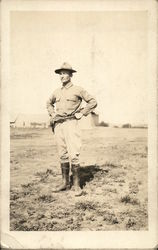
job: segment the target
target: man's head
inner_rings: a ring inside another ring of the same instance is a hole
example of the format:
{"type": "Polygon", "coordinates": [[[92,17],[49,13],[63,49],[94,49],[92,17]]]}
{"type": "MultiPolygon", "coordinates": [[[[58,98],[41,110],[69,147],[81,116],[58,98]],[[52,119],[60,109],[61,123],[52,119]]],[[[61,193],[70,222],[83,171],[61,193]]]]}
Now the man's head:
{"type": "Polygon", "coordinates": [[[71,81],[72,73],[71,71],[65,70],[64,69],[60,70],[60,73],[59,73],[61,81],[63,85],[66,84],[71,81]]]}
{"type": "Polygon", "coordinates": [[[75,74],[76,70],[72,69],[71,65],[65,62],[64,62],[60,68],[55,70],[55,74],[56,73],[60,75],[61,82],[64,84],[65,84],[71,81],[71,78],[74,72],[75,74]]]}

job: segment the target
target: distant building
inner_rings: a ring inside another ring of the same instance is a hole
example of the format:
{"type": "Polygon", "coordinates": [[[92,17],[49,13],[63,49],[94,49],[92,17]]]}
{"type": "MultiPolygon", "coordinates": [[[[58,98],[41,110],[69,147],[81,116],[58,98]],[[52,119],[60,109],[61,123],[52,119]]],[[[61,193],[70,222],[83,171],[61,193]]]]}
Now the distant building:
{"type": "Polygon", "coordinates": [[[44,114],[19,114],[14,122],[12,119],[10,122],[10,126],[13,127],[26,128],[24,127],[29,128],[47,128],[49,125],[49,118],[47,114],[46,115],[44,114]]]}
{"type": "MultiPolygon", "coordinates": [[[[19,114],[18,116],[12,117],[10,119],[10,127],[27,128],[48,128],[50,123],[49,118],[50,117],[46,114],[19,114]]],[[[99,123],[99,115],[94,112],[91,112],[87,117],[83,116],[81,120],[79,120],[79,125],[81,129],[86,129],[91,128],[98,125],[99,123]]]]}
{"type": "Polygon", "coordinates": [[[127,124],[123,124],[122,127],[123,128],[131,128],[132,127],[130,123],[125,123],[127,124]]]}
{"type": "Polygon", "coordinates": [[[16,128],[15,127],[15,121],[11,121],[10,123],[10,127],[16,128]]]}
{"type": "Polygon", "coordinates": [[[15,128],[16,126],[16,124],[17,116],[13,115],[11,115],[10,120],[10,127],[11,127],[15,128]]]}
{"type": "Polygon", "coordinates": [[[87,116],[85,117],[84,115],[80,121],[79,119],[79,125],[81,129],[87,129],[92,128],[99,125],[99,115],[97,113],[93,112],[91,113],[87,116]]]}

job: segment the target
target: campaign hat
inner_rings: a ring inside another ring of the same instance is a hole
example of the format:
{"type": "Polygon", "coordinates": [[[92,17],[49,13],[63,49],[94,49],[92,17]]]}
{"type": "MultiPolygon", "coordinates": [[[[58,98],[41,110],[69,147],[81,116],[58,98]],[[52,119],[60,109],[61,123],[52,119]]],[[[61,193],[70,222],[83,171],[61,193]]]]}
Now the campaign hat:
{"type": "Polygon", "coordinates": [[[64,62],[61,67],[55,70],[55,73],[60,74],[60,73],[62,70],[66,70],[72,73],[78,72],[72,68],[71,65],[66,62],[64,62]]]}

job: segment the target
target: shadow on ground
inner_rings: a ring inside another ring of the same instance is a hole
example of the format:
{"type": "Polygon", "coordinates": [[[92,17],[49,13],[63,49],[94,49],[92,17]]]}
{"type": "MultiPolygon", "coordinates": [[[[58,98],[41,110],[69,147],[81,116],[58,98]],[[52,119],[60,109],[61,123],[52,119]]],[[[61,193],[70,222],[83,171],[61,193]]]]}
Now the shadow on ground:
{"type": "Polygon", "coordinates": [[[100,167],[96,165],[86,165],[88,166],[81,167],[79,172],[80,178],[80,185],[82,189],[86,184],[88,182],[92,181],[94,178],[95,174],[99,171],[100,171],[102,170],[98,168],[100,167]]]}

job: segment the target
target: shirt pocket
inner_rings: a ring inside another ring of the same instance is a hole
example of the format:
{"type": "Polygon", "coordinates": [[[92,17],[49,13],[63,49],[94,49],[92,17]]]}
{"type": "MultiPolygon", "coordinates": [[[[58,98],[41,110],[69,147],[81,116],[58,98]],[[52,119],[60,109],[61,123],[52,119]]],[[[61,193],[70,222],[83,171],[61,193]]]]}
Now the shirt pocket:
{"type": "Polygon", "coordinates": [[[68,97],[65,99],[69,102],[77,102],[78,99],[74,96],[70,96],[72,97],[68,97]]]}
{"type": "Polygon", "coordinates": [[[70,111],[74,111],[78,105],[79,100],[78,100],[77,96],[67,96],[66,99],[67,105],[66,105],[68,110],[70,111]]]}

